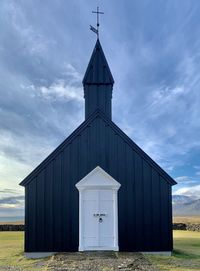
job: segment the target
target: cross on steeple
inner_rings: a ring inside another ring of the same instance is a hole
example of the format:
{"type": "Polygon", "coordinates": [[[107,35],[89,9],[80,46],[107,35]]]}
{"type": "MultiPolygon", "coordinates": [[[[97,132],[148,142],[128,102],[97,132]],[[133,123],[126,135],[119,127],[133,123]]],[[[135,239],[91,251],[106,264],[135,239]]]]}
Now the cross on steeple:
{"type": "Polygon", "coordinates": [[[90,25],[90,30],[91,30],[97,34],[97,38],[99,38],[99,25],[100,27],[99,20],[99,14],[104,14],[104,12],[99,11],[99,7],[97,7],[97,11],[93,11],[91,12],[97,14],[97,25],[96,23],[97,27],[98,28],[94,28],[94,27],[90,25]]]}

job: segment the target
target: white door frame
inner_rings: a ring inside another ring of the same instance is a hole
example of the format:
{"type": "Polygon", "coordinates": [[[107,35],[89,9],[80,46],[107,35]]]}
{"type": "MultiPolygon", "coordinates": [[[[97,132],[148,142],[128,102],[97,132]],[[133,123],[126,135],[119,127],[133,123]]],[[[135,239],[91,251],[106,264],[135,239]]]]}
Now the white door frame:
{"type": "Polygon", "coordinates": [[[118,189],[119,189],[121,185],[113,178],[100,167],[98,166],[88,174],[81,180],[76,184],[76,187],[79,191],[79,251],[92,250],[97,250],[97,248],[95,247],[88,247],[90,248],[85,247],[83,237],[83,230],[82,226],[83,220],[83,191],[88,190],[112,190],[113,192],[114,214],[114,246],[112,247],[99,247],[98,250],[110,250],[117,251],[119,250],[118,243],[118,189]]]}

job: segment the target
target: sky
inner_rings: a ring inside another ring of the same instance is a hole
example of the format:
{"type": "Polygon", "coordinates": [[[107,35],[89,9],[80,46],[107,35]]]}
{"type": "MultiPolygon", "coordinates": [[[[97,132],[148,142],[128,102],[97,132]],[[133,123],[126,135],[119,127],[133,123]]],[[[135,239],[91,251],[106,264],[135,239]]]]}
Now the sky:
{"type": "Polygon", "coordinates": [[[200,59],[200,31],[199,24],[200,2],[193,0],[153,0],[126,0],[122,1],[106,0],[47,0],[12,0],[0,0],[0,169],[0,216],[14,216],[23,215],[24,203],[24,189],[17,184],[25,177],[73,131],[84,119],[84,104],[83,91],[81,82],[96,41],[95,34],[89,30],[89,24],[95,26],[96,18],[92,12],[98,5],[104,13],[100,19],[100,40],[115,81],[113,93],[113,121],[169,174],[179,183],[173,187],[173,194],[190,196],[195,199],[200,198],[200,59]]]}

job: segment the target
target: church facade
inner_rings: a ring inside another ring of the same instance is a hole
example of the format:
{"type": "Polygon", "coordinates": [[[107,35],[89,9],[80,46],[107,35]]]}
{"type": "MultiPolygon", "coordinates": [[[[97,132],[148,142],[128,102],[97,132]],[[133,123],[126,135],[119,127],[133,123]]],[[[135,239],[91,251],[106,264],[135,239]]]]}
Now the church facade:
{"type": "Polygon", "coordinates": [[[157,252],[169,253],[173,250],[172,229],[172,195],[171,188],[176,182],[137,145],[112,121],[112,110],[111,106],[113,85],[114,81],[98,38],[83,80],[85,104],[85,121],[35,169],[20,183],[25,189],[25,252],[29,253],[36,252],[62,252],[99,250],[157,252]]]}

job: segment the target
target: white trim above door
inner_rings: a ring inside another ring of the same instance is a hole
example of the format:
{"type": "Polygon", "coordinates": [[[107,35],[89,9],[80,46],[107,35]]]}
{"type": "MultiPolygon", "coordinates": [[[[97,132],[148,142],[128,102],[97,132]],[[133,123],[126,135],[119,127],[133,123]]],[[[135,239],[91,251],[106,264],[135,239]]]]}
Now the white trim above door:
{"type": "Polygon", "coordinates": [[[122,186],[100,167],[98,166],[87,175],[80,181],[75,185],[79,191],[79,251],[92,250],[109,250],[118,251],[118,203],[117,199],[118,189],[122,186]]]}

